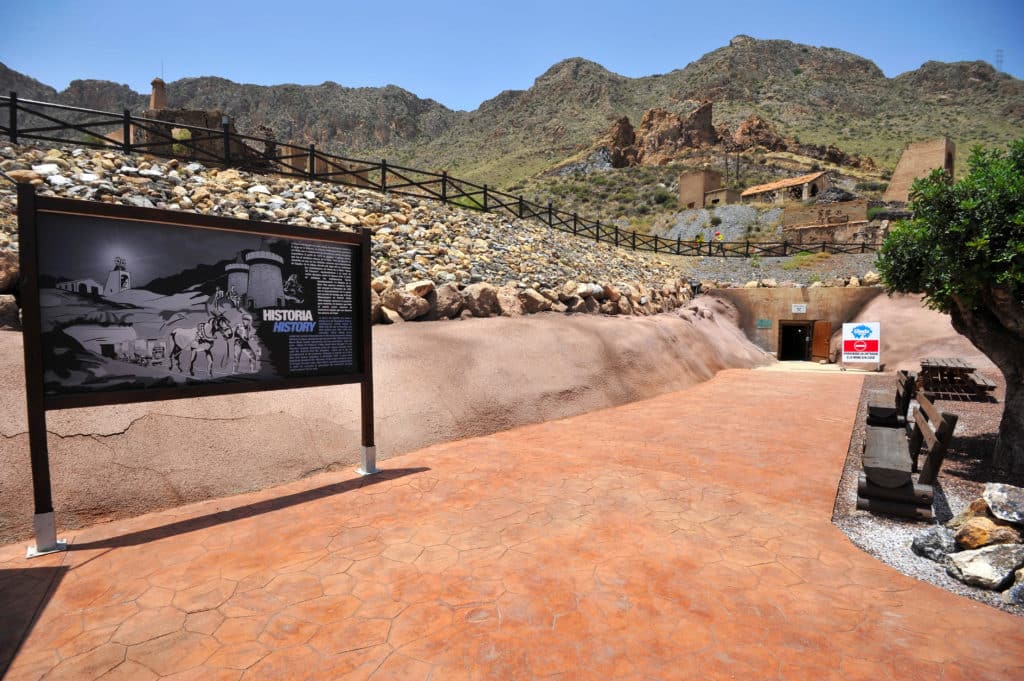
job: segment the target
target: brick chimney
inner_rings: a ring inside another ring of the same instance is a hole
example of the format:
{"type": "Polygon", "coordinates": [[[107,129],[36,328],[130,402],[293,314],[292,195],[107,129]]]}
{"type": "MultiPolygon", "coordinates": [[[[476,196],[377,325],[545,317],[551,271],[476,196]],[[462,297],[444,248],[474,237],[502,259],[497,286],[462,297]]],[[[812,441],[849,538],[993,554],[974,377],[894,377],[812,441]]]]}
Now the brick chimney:
{"type": "Polygon", "coordinates": [[[152,88],[149,107],[150,110],[161,110],[167,108],[167,101],[166,97],[165,82],[158,77],[153,79],[151,84],[152,88]]]}

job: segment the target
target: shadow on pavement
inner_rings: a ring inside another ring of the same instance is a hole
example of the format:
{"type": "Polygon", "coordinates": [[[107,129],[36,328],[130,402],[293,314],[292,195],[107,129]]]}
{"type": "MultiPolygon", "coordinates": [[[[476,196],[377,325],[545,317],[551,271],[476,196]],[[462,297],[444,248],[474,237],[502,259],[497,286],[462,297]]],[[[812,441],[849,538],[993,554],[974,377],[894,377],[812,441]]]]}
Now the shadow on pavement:
{"type": "Polygon", "coordinates": [[[4,676],[19,649],[26,639],[62,579],[69,569],[65,566],[7,569],[0,569],[0,633],[0,679],[4,676]]]}
{"type": "Polygon", "coordinates": [[[123,547],[145,543],[275,511],[403,477],[429,471],[428,467],[412,467],[382,470],[376,474],[269,499],[152,528],[96,541],[69,544],[68,551],[123,547]]]}

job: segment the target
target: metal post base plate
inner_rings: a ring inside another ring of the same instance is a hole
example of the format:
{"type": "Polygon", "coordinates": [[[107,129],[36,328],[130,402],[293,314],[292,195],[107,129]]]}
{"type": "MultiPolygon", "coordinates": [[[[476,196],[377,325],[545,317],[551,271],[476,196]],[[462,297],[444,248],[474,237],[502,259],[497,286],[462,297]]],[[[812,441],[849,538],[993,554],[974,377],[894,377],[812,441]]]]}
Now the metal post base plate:
{"type": "Polygon", "coordinates": [[[60,539],[55,542],[54,546],[46,550],[38,550],[36,546],[28,546],[26,554],[26,558],[29,559],[36,557],[47,555],[67,550],[68,546],[66,539],[60,539]]]}
{"type": "Polygon", "coordinates": [[[25,558],[29,558],[67,550],[67,540],[57,540],[56,535],[54,512],[40,513],[35,515],[33,521],[37,545],[28,547],[25,558]]]}
{"type": "Polygon", "coordinates": [[[356,469],[357,473],[362,476],[372,475],[380,472],[376,465],[376,450],[375,446],[363,446],[361,449],[361,463],[360,467],[356,469]]]}

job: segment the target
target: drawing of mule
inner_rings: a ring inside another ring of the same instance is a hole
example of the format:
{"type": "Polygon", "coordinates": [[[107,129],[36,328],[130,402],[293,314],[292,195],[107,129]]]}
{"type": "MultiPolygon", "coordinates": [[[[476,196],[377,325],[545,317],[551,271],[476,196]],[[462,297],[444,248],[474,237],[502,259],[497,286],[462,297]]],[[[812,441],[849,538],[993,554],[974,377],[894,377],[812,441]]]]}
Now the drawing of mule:
{"type": "Polygon", "coordinates": [[[182,371],[181,356],[184,349],[188,348],[191,352],[191,359],[189,369],[190,375],[195,376],[194,368],[199,351],[205,354],[208,364],[208,376],[213,377],[213,348],[217,334],[225,339],[225,352],[229,352],[229,340],[233,335],[231,324],[223,314],[213,313],[207,321],[201,322],[194,328],[176,328],[171,332],[170,337],[172,348],[169,354],[169,365],[172,370],[176,362],[178,372],[182,371]]]}

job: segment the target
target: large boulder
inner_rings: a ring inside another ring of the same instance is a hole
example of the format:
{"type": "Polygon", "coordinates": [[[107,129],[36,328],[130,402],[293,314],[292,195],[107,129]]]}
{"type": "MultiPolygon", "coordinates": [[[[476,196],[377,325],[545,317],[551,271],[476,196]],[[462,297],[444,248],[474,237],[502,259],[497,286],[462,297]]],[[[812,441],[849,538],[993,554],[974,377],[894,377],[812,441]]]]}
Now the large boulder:
{"type": "Polygon", "coordinates": [[[378,323],[381,318],[381,314],[382,304],[380,296],[377,291],[376,291],[371,288],[370,294],[371,302],[371,311],[370,309],[371,324],[378,323]]]}
{"type": "Polygon", "coordinates": [[[940,563],[944,563],[948,555],[956,551],[956,546],[953,532],[947,528],[940,526],[932,526],[915,536],[911,545],[911,549],[915,554],[940,563]]]}
{"type": "Polygon", "coordinates": [[[1024,567],[1015,571],[1015,579],[1013,585],[1001,594],[1001,599],[1008,604],[1024,606],[1024,567]]]}
{"type": "Polygon", "coordinates": [[[986,483],[983,496],[992,515],[1001,520],[1024,525],[1024,489],[1003,483],[986,483]]]}
{"type": "Polygon", "coordinates": [[[463,296],[457,284],[450,282],[440,286],[435,289],[435,313],[438,319],[451,319],[457,317],[463,306],[463,296]]]}
{"type": "Polygon", "coordinates": [[[398,312],[402,319],[408,321],[427,315],[430,311],[430,301],[404,289],[392,289],[385,292],[382,298],[383,308],[389,308],[398,312]]]}
{"type": "Polygon", "coordinates": [[[551,301],[540,293],[533,289],[525,289],[519,293],[519,299],[524,312],[528,314],[533,314],[539,312],[546,311],[551,309],[551,301]]]}
{"type": "Polygon", "coordinates": [[[581,298],[587,299],[585,298],[595,297],[599,300],[604,296],[604,290],[601,285],[594,283],[582,283],[577,286],[575,295],[581,298]]]}
{"type": "Polygon", "coordinates": [[[465,308],[475,317],[488,317],[498,312],[497,288],[485,282],[480,282],[466,287],[462,293],[465,308]]]}
{"type": "Polygon", "coordinates": [[[419,280],[408,284],[404,287],[406,291],[420,297],[425,298],[436,289],[433,281],[429,280],[419,280]]]}
{"type": "Polygon", "coordinates": [[[18,283],[20,267],[18,254],[9,250],[0,250],[0,293],[13,293],[18,283]]]}
{"type": "Polygon", "coordinates": [[[371,288],[378,293],[382,293],[387,290],[394,287],[394,280],[389,276],[383,275],[375,278],[371,281],[371,288]]]}
{"type": "Polygon", "coordinates": [[[881,282],[881,275],[873,271],[868,271],[860,280],[861,286],[878,286],[881,282]]]}
{"type": "Polygon", "coordinates": [[[979,498],[972,501],[969,506],[960,512],[946,523],[946,527],[956,531],[966,522],[971,518],[980,517],[986,517],[990,514],[987,503],[983,498],[979,498]]]}
{"type": "Polygon", "coordinates": [[[951,576],[967,584],[989,589],[999,589],[1010,581],[1015,571],[1024,565],[1024,544],[1000,544],[983,547],[979,549],[959,552],[950,554],[946,572],[951,576]]]}
{"type": "Polygon", "coordinates": [[[523,313],[523,306],[520,300],[518,288],[515,285],[500,287],[497,292],[498,310],[501,316],[511,317],[512,316],[521,316],[523,313]]]}
{"type": "Polygon", "coordinates": [[[1021,532],[1012,527],[1004,524],[999,524],[987,517],[976,517],[967,519],[955,533],[955,540],[958,547],[963,550],[971,550],[994,544],[1018,544],[1022,542],[1021,532]]]}
{"type": "Polygon", "coordinates": [[[962,550],[971,550],[994,544],[1018,544],[1022,542],[1022,537],[1019,531],[1010,526],[998,524],[988,517],[976,517],[967,519],[955,533],[955,540],[958,547],[962,550]]]}

